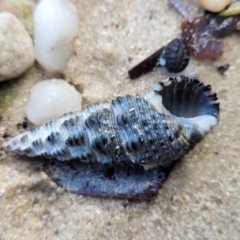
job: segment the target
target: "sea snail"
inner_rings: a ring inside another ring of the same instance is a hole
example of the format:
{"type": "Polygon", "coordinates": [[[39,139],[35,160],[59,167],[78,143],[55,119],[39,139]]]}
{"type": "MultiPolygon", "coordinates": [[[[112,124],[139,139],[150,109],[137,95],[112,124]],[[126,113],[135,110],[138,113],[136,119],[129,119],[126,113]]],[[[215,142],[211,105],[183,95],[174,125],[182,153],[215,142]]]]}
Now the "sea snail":
{"type": "Polygon", "coordinates": [[[188,153],[197,143],[201,141],[209,131],[219,123],[219,105],[216,94],[211,92],[211,86],[203,84],[196,78],[182,77],[171,77],[160,82],[144,96],[132,96],[118,97],[109,103],[98,104],[90,106],[81,112],[71,112],[64,115],[59,119],[47,122],[42,126],[20,134],[3,143],[2,148],[7,152],[14,152],[20,155],[25,155],[31,157],[40,157],[62,161],[78,161],[89,164],[108,164],[113,165],[121,163],[146,166],[151,165],[164,167],[188,153]]]}
{"type": "Polygon", "coordinates": [[[135,199],[150,199],[156,194],[159,187],[166,178],[170,170],[169,166],[173,165],[174,161],[188,153],[219,121],[219,105],[216,94],[211,92],[211,86],[203,84],[196,78],[181,76],[167,79],[160,82],[144,96],[134,96],[118,97],[109,103],[98,104],[90,106],[81,112],[74,112],[65,114],[59,119],[47,122],[42,126],[23,133],[3,143],[2,148],[7,152],[14,152],[20,155],[26,155],[30,157],[36,157],[37,164],[41,164],[42,168],[50,177],[54,181],[69,192],[93,196],[135,199]]]}

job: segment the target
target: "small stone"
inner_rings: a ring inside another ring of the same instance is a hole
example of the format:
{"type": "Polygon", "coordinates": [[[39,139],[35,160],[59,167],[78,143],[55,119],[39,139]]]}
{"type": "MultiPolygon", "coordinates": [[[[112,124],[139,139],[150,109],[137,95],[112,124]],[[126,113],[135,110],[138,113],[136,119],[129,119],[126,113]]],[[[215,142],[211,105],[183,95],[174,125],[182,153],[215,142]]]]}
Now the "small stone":
{"type": "Polygon", "coordinates": [[[230,4],[231,4],[232,0],[200,0],[200,2],[203,8],[211,12],[219,12],[223,10],[225,8],[230,4]]]}
{"type": "Polygon", "coordinates": [[[67,65],[67,63],[70,58],[74,53],[74,43],[76,36],[77,38],[79,24],[77,14],[65,0],[40,0],[35,10],[34,15],[34,33],[35,51],[36,59],[43,68],[47,71],[53,73],[63,73],[67,65]]]}
{"type": "Polygon", "coordinates": [[[9,13],[0,13],[0,44],[1,48],[0,61],[0,81],[2,81],[18,77],[26,70],[33,65],[35,57],[34,56],[34,52],[33,43],[31,38],[21,22],[13,15],[9,13]]]}
{"type": "Polygon", "coordinates": [[[52,80],[47,80],[39,82],[32,87],[31,92],[31,96],[30,101],[27,108],[27,117],[30,121],[36,125],[41,125],[50,120],[52,120],[60,117],[64,114],[69,112],[80,111],[81,109],[82,95],[78,92],[77,92],[75,88],[69,84],[65,80],[57,79],[50,79],[52,80]]]}

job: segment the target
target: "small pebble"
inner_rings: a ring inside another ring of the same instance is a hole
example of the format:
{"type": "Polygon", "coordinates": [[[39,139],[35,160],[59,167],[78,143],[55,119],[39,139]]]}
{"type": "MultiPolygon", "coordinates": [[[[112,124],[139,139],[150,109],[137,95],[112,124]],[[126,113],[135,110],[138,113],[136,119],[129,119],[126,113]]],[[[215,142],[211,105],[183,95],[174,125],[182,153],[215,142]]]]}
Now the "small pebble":
{"type": "Polygon", "coordinates": [[[60,79],[50,79],[52,80],[47,80],[39,82],[33,86],[31,90],[31,94],[30,101],[27,108],[27,117],[30,121],[36,125],[41,125],[50,120],[55,119],[61,117],[65,113],[73,111],[80,111],[81,107],[82,97],[80,93],[76,91],[76,89],[65,81],[60,79]]]}
{"type": "Polygon", "coordinates": [[[211,12],[219,12],[223,10],[225,8],[230,4],[231,4],[232,0],[200,0],[200,2],[203,8],[211,12]]]}
{"type": "Polygon", "coordinates": [[[231,64],[225,64],[217,67],[217,71],[222,75],[226,74],[225,73],[228,69],[230,65],[231,64]]]}
{"type": "Polygon", "coordinates": [[[78,33],[78,18],[76,12],[63,0],[41,0],[37,6],[34,15],[34,34],[35,50],[36,58],[40,65],[47,71],[53,73],[61,73],[66,69],[67,63],[70,58],[74,53],[74,41],[78,33]]]}
{"type": "Polygon", "coordinates": [[[9,13],[0,13],[0,44],[1,48],[0,61],[0,81],[2,81],[18,77],[29,68],[33,65],[35,59],[34,54],[33,42],[31,38],[21,22],[13,15],[9,13]]]}

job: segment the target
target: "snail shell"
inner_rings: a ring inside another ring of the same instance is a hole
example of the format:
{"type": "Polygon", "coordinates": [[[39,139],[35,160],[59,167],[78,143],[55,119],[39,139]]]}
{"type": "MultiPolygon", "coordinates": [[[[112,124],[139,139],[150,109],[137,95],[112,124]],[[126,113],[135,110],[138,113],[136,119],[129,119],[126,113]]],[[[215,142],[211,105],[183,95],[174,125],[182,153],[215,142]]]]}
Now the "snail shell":
{"type": "Polygon", "coordinates": [[[163,66],[164,67],[170,72],[174,73],[178,73],[182,71],[187,67],[189,60],[189,52],[187,44],[185,40],[182,37],[174,39],[165,46],[159,49],[141,62],[134,67],[128,71],[129,76],[131,79],[135,79],[141,76],[142,75],[154,70],[157,67],[163,66]]]}
{"type": "Polygon", "coordinates": [[[216,94],[211,92],[211,86],[202,84],[197,78],[190,78],[182,76],[167,79],[160,82],[144,96],[132,96],[118,97],[109,103],[94,105],[88,107],[82,112],[67,113],[60,119],[48,122],[41,127],[23,133],[3,143],[3,149],[8,152],[13,152],[31,157],[39,156],[64,161],[72,160],[90,163],[92,162],[104,164],[125,163],[133,164],[166,166],[171,162],[188,153],[212,128],[218,124],[219,118],[219,104],[217,100],[216,94]]]}
{"type": "Polygon", "coordinates": [[[184,70],[188,64],[189,60],[189,51],[185,40],[183,39],[176,38],[169,43],[167,45],[163,50],[163,51],[158,61],[157,65],[163,66],[167,68],[168,71],[174,73],[178,73],[184,70]]]}

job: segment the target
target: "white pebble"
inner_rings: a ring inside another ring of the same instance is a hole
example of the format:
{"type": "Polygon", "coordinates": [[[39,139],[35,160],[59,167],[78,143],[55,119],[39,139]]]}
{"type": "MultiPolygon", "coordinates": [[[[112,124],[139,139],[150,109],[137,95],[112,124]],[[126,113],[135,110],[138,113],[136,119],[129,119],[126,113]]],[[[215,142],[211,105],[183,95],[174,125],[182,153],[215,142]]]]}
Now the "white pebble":
{"type": "Polygon", "coordinates": [[[49,80],[46,80],[36,83],[31,90],[30,101],[27,108],[27,116],[30,121],[36,125],[41,125],[50,120],[59,118],[65,113],[73,111],[81,111],[82,97],[80,93],[76,91],[76,89],[65,81],[60,79],[53,79],[49,80]]]}
{"type": "Polygon", "coordinates": [[[33,42],[31,38],[21,22],[13,15],[9,13],[0,13],[0,50],[1,48],[0,57],[0,81],[1,81],[18,77],[29,68],[33,65],[35,59],[34,54],[33,42]]]}
{"type": "Polygon", "coordinates": [[[34,13],[34,33],[35,51],[36,59],[45,70],[54,73],[62,73],[66,67],[68,61],[74,52],[74,41],[78,33],[78,26],[79,28],[77,13],[63,0],[41,0],[37,6],[34,13]]]}
{"type": "Polygon", "coordinates": [[[218,12],[222,10],[229,5],[232,1],[233,0],[200,0],[200,2],[203,8],[209,11],[214,12],[218,12]]]}

